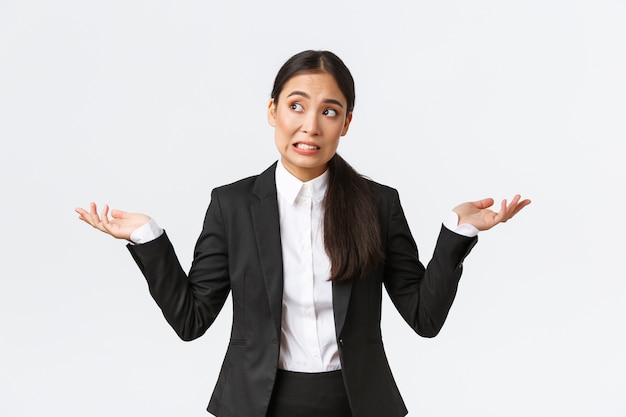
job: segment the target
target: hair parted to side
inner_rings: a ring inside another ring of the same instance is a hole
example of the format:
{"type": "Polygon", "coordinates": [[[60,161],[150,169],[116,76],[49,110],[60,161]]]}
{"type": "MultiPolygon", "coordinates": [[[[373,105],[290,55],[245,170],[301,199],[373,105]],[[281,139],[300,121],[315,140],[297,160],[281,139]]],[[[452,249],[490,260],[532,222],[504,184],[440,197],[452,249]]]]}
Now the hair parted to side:
{"type": "MultiPolygon", "coordinates": [[[[324,202],[324,245],[331,262],[331,280],[340,281],[361,277],[383,260],[384,256],[382,245],[377,206],[367,181],[336,153],[328,163],[329,183],[324,202]]],[[[352,112],[355,104],[355,89],[353,77],[345,64],[337,55],[328,51],[306,50],[293,56],[283,64],[277,74],[271,94],[273,100],[277,105],[279,96],[286,82],[294,76],[304,73],[327,73],[332,75],[347,101],[347,113],[352,112]]]]}
{"type": "Polygon", "coordinates": [[[349,70],[342,60],[336,55],[329,51],[306,50],[295,55],[286,61],[280,69],[277,74],[271,94],[271,98],[277,103],[280,94],[286,82],[294,76],[303,73],[319,73],[326,72],[333,76],[339,88],[344,95],[347,101],[347,113],[353,110],[355,102],[355,90],[354,81],[349,70]]]}

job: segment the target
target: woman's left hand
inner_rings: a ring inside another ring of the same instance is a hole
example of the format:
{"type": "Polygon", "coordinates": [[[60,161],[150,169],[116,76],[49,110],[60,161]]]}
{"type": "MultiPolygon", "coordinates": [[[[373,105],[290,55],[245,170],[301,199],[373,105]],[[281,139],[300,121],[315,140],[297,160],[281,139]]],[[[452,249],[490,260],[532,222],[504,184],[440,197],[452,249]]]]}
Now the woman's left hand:
{"type": "Polygon", "coordinates": [[[467,223],[472,225],[481,231],[487,230],[500,223],[506,222],[518,213],[518,212],[531,203],[530,199],[520,200],[521,196],[517,194],[508,205],[506,199],[501,202],[500,212],[495,212],[489,208],[494,204],[493,198],[487,198],[473,202],[468,202],[458,205],[453,210],[459,215],[459,224],[467,223]]]}

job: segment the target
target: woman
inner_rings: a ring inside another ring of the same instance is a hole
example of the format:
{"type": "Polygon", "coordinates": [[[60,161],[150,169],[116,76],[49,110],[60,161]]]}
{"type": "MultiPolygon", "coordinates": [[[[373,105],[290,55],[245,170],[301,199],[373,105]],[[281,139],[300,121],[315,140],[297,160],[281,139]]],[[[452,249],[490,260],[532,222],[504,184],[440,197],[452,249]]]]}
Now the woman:
{"type": "Polygon", "coordinates": [[[347,416],[361,417],[404,416],[407,412],[386,361],[380,330],[382,284],[400,313],[418,334],[433,338],[443,325],[455,295],[463,261],[477,240],[477,234],[511,218],[531,201],[515,196],[509,205],[504,200],[498,213],[491,211],[492,198],[458,205],[441,230],[433,256],[426,269],[421,262],[395,190],[362,178],[336,152],[341,137],[348,133],[355,99],[353,78],[339,57],[327,51],[304,51],[290,58],[278,72],[268,108],[268,121],[274,128],[280,160],[260,175],[214,189],[189,274],[184,273],[166,233],[147,215],[112,210],[110,220],[107,205],[100,216],[93,202],[90,211],[77,208],[81,220],[114,237],[131,241],[128,247],[149,284],[150,292],[181,339],[190,340],[201,336],[215,319],[231,291],[233,304],[233,322],[229,346],[208,410],[218,417],[347,416]]]}

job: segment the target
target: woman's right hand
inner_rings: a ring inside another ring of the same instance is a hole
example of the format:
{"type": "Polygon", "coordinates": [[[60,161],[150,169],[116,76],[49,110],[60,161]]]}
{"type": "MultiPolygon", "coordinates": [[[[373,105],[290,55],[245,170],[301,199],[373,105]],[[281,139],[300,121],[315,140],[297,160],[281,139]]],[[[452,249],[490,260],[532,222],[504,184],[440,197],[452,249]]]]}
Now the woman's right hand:
{"type": "Polygon", "coordinates": [[[95,228],[118,239],[125,239],[130,241],[130,236],[135,230],[149,222],[152,219],[148,216],[140,213],[129,213],[118,210],[112,210],[110,214],[112,218],[108,218],[109,207],[106,203],[102,212],[102,216],[98,215],[96,204],[92,202],[90,205],[90,210],[89,212],[81,208],[74,209],[79,215],[79,219],[85,222],[95,228]]]}

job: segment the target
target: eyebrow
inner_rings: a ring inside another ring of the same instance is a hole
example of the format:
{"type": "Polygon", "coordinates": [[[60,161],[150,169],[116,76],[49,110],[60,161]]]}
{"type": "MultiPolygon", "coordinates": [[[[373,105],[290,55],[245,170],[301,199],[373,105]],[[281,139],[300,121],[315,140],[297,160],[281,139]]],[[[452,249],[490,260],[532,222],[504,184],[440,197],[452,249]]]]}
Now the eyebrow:
{"type": "MultiPolygon", "coordinates": [[[[302,91],[296,90],[288,94],[287,97],[290,97],[296,95],[302,96],[308,99],[312,98],[306,93],[302,91]]],[[[342,108],[344,107],[342,103],[339,101],[335,99],[329,98],[323,99],[323,103],[334,104],[342,108]]]]}

